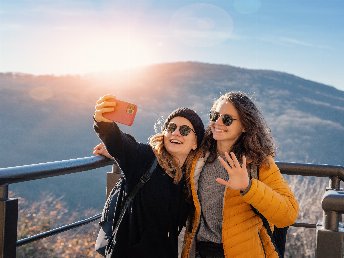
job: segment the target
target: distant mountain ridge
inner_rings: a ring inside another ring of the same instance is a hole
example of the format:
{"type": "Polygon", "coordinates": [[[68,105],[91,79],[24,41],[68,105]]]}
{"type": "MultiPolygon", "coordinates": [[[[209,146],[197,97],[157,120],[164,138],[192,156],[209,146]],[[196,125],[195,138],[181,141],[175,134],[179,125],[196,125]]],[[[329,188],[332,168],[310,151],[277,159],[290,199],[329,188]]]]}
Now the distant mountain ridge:
{"type": "MultiPolygon", "coordinates": [[[[222,93],[233,90],[245,92],[252,97],[261,109],[269,124],[278,146],[277,159],[281,161],[296,162],[325,163],[335,165],[343,165],[344,155],[343,151],[344,139],[344,92],[323,84],[303,79],[287,73],[265,70],[254,70],[223,65],[189,62],[181,62],[155,65],[136,70],[99,76],[37,76],[10,73],[0,74],[0,136],[0,167],[12,166],[75,158],[92,155],[92,147],[99,142],[92,129],[92,118],[95,102],[99,97],[107,93],[113,93],[118,97],[138,104],[139,108],[136,121],[132,127],[120,127],[125,131],[131,133],[138,141],[147,142],[148,137],[154,133],[154,123],[161,120],[177,107],[186,106],[193,108],[201,115],[204,122],[208,124],[208,112],[213,101],[222,93]]],[[[38,184],[41,191],[50,190],[57,194],[61,194],[61,184],[65,185],[63,192],[69,204],[83,206],[79,199],[85,197],[89,198],[90,207],[101,208],[103,196],[95,196],[98,191],[105,191],[105,180],[104,173],[109,168],[96,172],[88,172],[55,179],[50,179],[43,184],[39,181],[15,185],[14,189],[20,192],[31,193],[38,184]]]]}

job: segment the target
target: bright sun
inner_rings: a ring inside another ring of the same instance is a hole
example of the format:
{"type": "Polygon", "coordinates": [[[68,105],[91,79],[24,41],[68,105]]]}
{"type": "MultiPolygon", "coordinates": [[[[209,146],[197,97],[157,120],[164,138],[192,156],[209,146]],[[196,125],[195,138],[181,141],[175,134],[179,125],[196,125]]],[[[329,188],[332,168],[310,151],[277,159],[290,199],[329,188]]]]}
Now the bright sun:
{"type": "MultiPolygon", "coordinates": [[[[142,35],[135,34],[135,37],[122,33],[115,33],[111,35],[103,35],[106,33],[90,33],[76,35],[67,35],[71,37],[64,37],[55,48],[55,51],[44,51],[45,55],[41,57],[43,61],[48,61],[52,68],[53,73],[62,74],[88,73],[118,70],[124,70],[158,62],[157,56],[157,52],[162,45],[158,42],[151,42],[152,40],[145,39],[142,35]]],[[[58,44],[52,41],[51,44],[58,44]]]]}
{"type": "Polygon", "coordinates": [[[115,39],[117,40],[101,41],[97,40],[87,45],[87,54],[85,55],[89,61],[86,63],[82,63],[87,60],[84,60],[80,65],[85,66],[85,70],[96,71],[120,70],[133,68],[139,66],[146,65],[154,62],[153,50],[152,47],[148,47],[147,43],[142,40],[136,39],[115,39]]]}

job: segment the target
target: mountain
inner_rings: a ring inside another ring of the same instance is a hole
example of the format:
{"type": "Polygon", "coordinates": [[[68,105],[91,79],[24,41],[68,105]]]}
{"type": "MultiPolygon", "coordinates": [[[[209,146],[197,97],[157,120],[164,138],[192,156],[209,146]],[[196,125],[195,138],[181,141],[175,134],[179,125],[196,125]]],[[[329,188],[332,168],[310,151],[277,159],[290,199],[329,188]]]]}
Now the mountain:
{"type": "MultiPolygon", "coordinates": [[[[111,93],[124,100],[138,104],[139,109],[134,125],[130,127],[120,126],[123,130],[133,135],[138,141],[147,142],[148,137],[154,133],[154,124],[158,127],[171,110],[181,106],[187,106],[197,110],[206,125],[208,121],[208,113],[213,101],[223,93],[230,91],[242,91],[250,95],[261,109],[271,129],[277,143],[277,160],[288,162],[304,162],[337,165],[343,165],[344,155],[342,146],[344,145],[344,92],[332,87],[282,72],[246,69],[232,66],[190,62],[180,62],[154,65],[131,71],[81,76],[55,76],[51,75],[37,76],[15,73],[0,73],[0,136],[0,167],[6,167],[91,156],[93,146],[99,142],[92,128],[92,116],[96,100],[104,94],[111,93]]],[[[33,198],[49,190],[58,196],[63,196],[69,207],[90,208],[102,208],[105,191],[105,173],[110,167],[83,173],[17,184],[9,187],[19,195],[24,195],[33,198]],[[80,202],[86,199],[85,203],[80,202]]]]}

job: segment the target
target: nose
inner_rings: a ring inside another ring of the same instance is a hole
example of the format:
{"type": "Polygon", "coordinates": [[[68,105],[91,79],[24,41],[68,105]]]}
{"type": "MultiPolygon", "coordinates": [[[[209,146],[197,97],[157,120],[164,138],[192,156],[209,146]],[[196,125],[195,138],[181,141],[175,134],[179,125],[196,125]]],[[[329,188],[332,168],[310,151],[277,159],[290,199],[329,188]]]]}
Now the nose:
{"type": "Polygon", "coordinates": [[[220,114],[219,116],[214,123],[217,124],[223,125],[222,118],[220,114]]]}
{"type": "Polygon", "coordinates": [[[177,127],[172,133],[172,135],[176,135],[180,136],[179,127],[177,127]]]}

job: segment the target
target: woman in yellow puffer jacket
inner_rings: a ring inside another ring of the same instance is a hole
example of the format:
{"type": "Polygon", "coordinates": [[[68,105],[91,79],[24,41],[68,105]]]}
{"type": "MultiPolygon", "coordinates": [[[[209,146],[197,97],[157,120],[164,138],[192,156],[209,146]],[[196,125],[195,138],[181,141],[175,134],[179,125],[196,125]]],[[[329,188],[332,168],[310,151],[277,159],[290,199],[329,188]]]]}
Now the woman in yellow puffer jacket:
{"type": "Polygon", "coordinates": [[[228,92],[215,101],[210,113],[210,124],[206,131],[202,146],[191,167],[190,178],[191,191],[195,210],[189,225],[186,229],[182,254],[182,258],[197,257],[203,258],[262,257],[279,257],[260,217],[253,211],[251,205],[263,215],[268,221],[272,231],[274,225],[281,228],[293,224],[298,216],[298,203],[275,163],[273,158],[275,153],[274,143],[269,130],[260,112],[252,101],[244,94],[240,92],[228,92]],[[259,170],[259,180],[250,176],[255,168],[259,170]]]}

